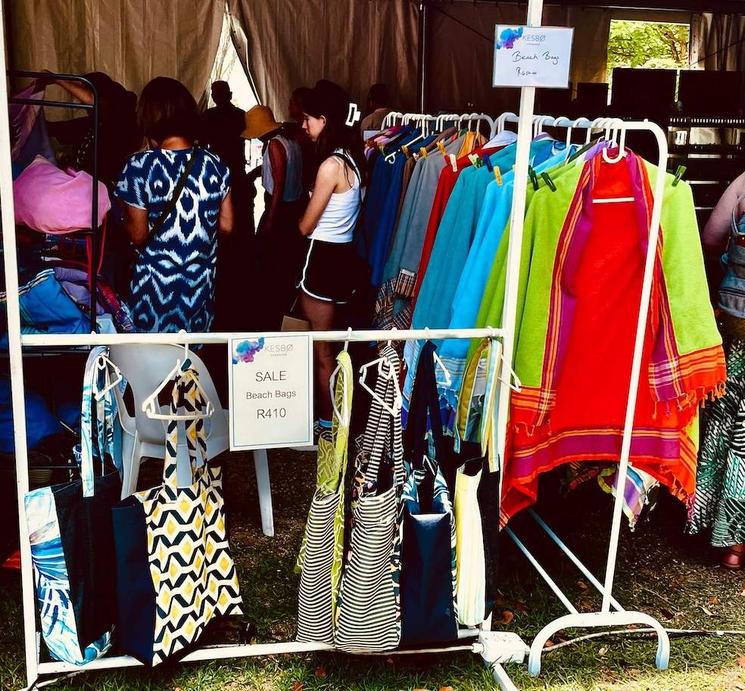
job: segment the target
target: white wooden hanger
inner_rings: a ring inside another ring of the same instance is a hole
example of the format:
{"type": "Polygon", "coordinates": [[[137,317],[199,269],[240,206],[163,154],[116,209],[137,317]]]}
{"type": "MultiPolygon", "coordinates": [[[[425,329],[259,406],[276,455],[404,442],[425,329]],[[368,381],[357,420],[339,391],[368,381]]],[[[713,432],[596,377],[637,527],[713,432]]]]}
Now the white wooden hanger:
{"type": "MultiPolygon", "coordinates": [[[[400,413],[403,400],[400,385],[397,374],[394,367],[389,367],[387,373],[383,367],[383,364],[389,361],[384,357],[380,357],[370,362],[365,364],[360,367],[360,374],[359,383],[361,387],[370,393],[373,398],[379,402],[386,411],[394,417],[400,413]],[[366,380],[367,371],[374,365],[378,365],[378,376],[392,379],[395,390],[394,404],[392,408],[387,402],[377,395],[375,391],[367,385],[366,380]]],[[[388,345],[392,344],[389,340],[388,345]]]]}
{"type": "MultiPolygon", "coordinates": [[[[341,411],[336,408],[336,379],[341,369],[340,364],[335,367],[329,379],[329,389],[332,407],[334,414],[340,422],[341,426],[347,426],[350,422],[350,415],[348,411],[344,416],[341,411]]],[[[343,400],[347,400],[349,383],[345,377],[343,384],[343,400]]],[[[348,327],[347,338],[344,344],[344,351],[347,352],[352,333],[352,328],[348,327]]]]}
{"type": "MultiPolygon", "coordinates": [[[[151,419],[168,421],[173,420],[184,421],[204,419],[211,417],[214,414],[215,408],[197,377],[193,380],[205,403],[205,408],[203,412],[183,415],[164,414],[160,412],[160,406],[158,401],[158,397],[168,384],[172,382],[176,376],[181,370],[183,364],[187,362],[189,353],[188,344],[184,344],[184,356],[183,360],[177,359],[174,367],[166,376],[154,392],[144,399],[141,405],[142,411],[151,419]]],[[[182,331],[178,333],[186,333],[182,331]]]]}
{"type": "MultiPolygon", "coordinates": [[[[446,387],[450,387],[452,384],[452,378],[451,374],[435,349],[433,352],[433,359],[436,366],[439,367],[444,377],[443,384],[446,387]]],[[[429,333],[429,327],[425,327],[425,331],[427,340],[430,340],[429,333]]]]}
{"type": "Polygon", "coordinates": [[[97,369],[101,371],[105,371],[105,375],[106,383],[103,388],[98,389],[96,381],[94,382],[93,389],[93,395],[97,400],[101,400],[105,395],[119,384],[123,379],[120,369],[110,360],[108,354],[102,353],[98,358],[96,362],[97,369]],[[112,369],[115,375],[113,381],[109,379],[112,369]]]}

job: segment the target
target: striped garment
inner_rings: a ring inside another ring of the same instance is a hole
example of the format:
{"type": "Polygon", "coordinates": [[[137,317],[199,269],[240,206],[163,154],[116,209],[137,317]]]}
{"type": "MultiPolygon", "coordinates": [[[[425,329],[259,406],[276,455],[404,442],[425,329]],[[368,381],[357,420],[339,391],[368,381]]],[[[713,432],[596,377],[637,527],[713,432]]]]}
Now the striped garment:
{"type": "Polygon", "coordinates": [[[399,375],[399,358],[394,349],[387,345],[382,352],[381,372],[376,383],[376,391],[364,438],[359,470],[355,479],[351,544],[342,576],[339,596],[336,641],[337,648],[348,651],[384,651],[394,649],[399,644],[401,636],[400,592],[401,495],[404,478],[402,438],[400,411],[392,417],[380,404],[381,399],[393,408],[395,382],[399,375]],[[382,492],[382,474],[388,466],[380,464],[387,453],[393,464],[391,486],[382,492]]]}

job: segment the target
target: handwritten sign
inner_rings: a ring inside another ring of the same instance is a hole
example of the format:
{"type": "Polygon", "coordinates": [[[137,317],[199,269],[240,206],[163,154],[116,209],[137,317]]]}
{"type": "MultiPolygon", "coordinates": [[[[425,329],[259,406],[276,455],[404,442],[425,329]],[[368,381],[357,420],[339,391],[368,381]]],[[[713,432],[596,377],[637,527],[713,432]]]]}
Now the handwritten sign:
{"type": "Polygon", "coordinates": [[[313,409],[313,380],[312,343],[309,335],[252,338],[237,336],[230,339],[228,354],[230,401],[230,450],[241,450],[294,446],[307,446],[313,443],[312,413],[313,409]]]}
{"type": "Polygon", "coordinates": [[[555,27],[537,27],[497,25],[495,31],[495,42],[493,86],[568,88],[573,32],[573,28],[555,27]]]}

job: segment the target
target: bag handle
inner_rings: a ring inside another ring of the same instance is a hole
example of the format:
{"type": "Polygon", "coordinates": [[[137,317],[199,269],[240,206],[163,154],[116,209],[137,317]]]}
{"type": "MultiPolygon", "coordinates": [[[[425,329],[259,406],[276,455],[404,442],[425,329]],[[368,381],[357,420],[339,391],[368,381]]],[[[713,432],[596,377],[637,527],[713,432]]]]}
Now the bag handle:
{"type": "Polygon", "coordinates": [[[84,373],[81,412],[80,469],[83,497],[94,497],[95,478],[94,457],[98,455],[101,465],[101,474],[104,474],[106,455],[109,454],[113,460],[114,454],[113,435],[108,434],[113,426],[116,411],[113,388],[110,384],[112,364],[107,356],[108,350],[103,345],[92,349],[87,359],[84,373]],[[93,428],[94,413],[95,414],[96,434],[94,443],[93,428]]]}
{"type": "MultiPolygon", "coordinates": [[[[202,411],[206,406],[201,389],[198,385],[198,375],[195,369],[187,369],[179,372],[173,386],[170,406],[171,416],[167,426],[163,478],[163,489],[167,502],[175,502],[177,497],[178,483],[177,476],[178,430],[179,420],[177,416],[180,407],[191,413],[202,411]]],[[[193,480],[206,467],[207,457],[206,434],[203,417],[185,419],[185,433],[190,466],[193,480]],[[197,454],[198,450],[203,461],[201,469],[197,467],[197,454]]]]}
{"type": "Polygon", "coordinates": [[[197,157],[198,147],[194,145],[192,152],[174,188],[173,193],[156,220],[150,229],[150,234],[155,235],[160,229],[168,216],[174,209],[179,199],[187,181],[196,162],[197,157]]]}
{"type": "Polygon", "coordinates": [[[396,390],[397,380],[400,374],[400,360],[398,355],[391,345],[386,345],[381,352],[381,375],[376,382],[376,394],[380,394],[379,388],[385,387],[381,397],[383,403],[395,411],[394,416],[387,412],[381,402],[376,406],[375,397],[370,416],[376,408],[379,415],[375,420],[375,435],[373,441],[373,448],[365,475],[369,478],[377,480],[383,455],[386,449],[390,447],[394,468],[394,485],[399,486],[403,485],[405,481],[405,473],[403,463],[403,448],[400,410],[396,406],[396,390]],[[381,423],[386,426],[381,430],[381,423]]]}
{"type": "MultiPolygon", "coordinates": [[[[436,464],[437,458],[444,458],[446,453],[435,371],[435,359],[436,347],[431,341],[427,341],[422,348],[419,357],[408,417],[408,422],[405,434],[405,448],[411,451],[412,468],[423,469],[422,459],[428,455],[427,432],[431,429],[435,450],[435,459],[429,459],[436,464]]],[[[435,471],[434,467],[430,470],[435,471]]]]}
{"type": "MultiPolygon", "coordinates": [[[[337,356],[337,367],[338,373],[335,385],[334,396],[334,418],[332,428],[335,458],[345,458],[348,441],[348,433],[351,416],[353,393],[354,386],[353,381],[354,376],[351,359],[347,351],[342,349],[337,356]],[[340,434],[339,431],[341,427],[345,428],[345,434],[340,434]]],[[[342,492],[347,463],[342,462],[339,474],[339,487],[342,492]]]]}

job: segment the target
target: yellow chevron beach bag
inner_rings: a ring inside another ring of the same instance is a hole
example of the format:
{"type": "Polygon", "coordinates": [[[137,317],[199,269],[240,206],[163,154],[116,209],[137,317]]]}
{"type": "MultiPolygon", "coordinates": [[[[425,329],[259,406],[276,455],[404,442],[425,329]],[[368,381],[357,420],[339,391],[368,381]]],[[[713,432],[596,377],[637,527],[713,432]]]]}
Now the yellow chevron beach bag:
{"type": "Polygon", "coordinates": [[[168,421],[163,481],[161,485],[132,495],[113,510],[117,575],[117,616],[115,634],[117,646],[145,664],[156,665],[196,641],[214,616],[241,614],[241,600],[236,572],[226,535],[221,469],[206,464],[206,438],[203,419],[185,419],[184,424],[189,458],[192,470],[192,484],[179,488],[177,480],[177,458],[179,427],[178,415],[183,419],[200,413],[207,407],[197,385],[197,372],[188,369],[179,373],[174,385],[171,404],[172,419],[168,421]],[[197,452],[204,462],[197,467],[197,452]]]}

